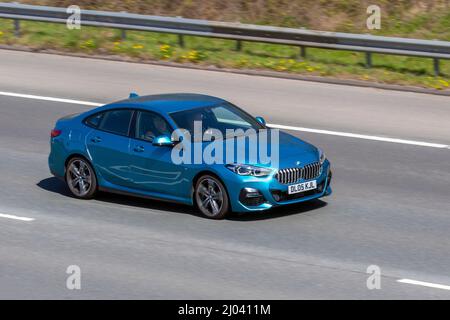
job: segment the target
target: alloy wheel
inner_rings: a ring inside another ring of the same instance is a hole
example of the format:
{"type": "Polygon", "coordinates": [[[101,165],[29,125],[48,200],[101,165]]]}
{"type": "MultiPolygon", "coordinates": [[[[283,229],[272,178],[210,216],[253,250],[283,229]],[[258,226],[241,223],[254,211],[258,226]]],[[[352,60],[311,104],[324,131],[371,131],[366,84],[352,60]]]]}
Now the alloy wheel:
{"type": "Polygon", "coordinates": [[[92,173],[89,165],[84,161],[80,159],[75,160],[71,161],[67,169],[67,173],[66,177],[68,186],[71,191],[75,196],[80,197],[84,197],[89,194],[92,189],[93,185],[93,173],[92,173]]]}
{"type": "Polygon", "coordinates": [[[223,218],[228,210],[228,204],[226,192],[220,182],[213,178],[209,176],[205,176],[197,183],[196,196],[197,204],[202,213],[211,218],[223,218]]]}

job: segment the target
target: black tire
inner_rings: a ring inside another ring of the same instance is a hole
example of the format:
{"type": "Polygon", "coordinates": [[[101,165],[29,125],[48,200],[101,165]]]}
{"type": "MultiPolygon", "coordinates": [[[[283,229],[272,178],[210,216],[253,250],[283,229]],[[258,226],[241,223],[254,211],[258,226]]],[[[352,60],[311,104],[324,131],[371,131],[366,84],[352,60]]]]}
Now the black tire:
{"type": "Polygon", "coordinates": [[[196,204],[201,213],[206,217],[212,219],[222,219],[226,217],[229,212],[229,203],[228,194],[226,189],[219,179],[214,176],[210,175],[203,175],[197,180],[194,191],[194,196],[196,204]]]}
{"type": "Polygon", "coordinates": [[[92,199],[95,195],[97,191],[97,181],[96,176],[94,170],[90,164],[85,158],[79,157],[73,157],[68,163],[66,167],[65,180],[67,185],[73,196],[79,199],[92,199]]]}

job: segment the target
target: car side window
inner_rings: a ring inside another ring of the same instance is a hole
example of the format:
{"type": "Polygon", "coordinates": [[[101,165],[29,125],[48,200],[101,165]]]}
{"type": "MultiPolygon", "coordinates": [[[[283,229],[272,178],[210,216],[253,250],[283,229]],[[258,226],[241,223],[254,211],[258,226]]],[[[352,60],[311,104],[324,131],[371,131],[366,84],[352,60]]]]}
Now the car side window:
{"type": "Polygon", "coordinates": [[[96,114],[91,116],[85,120],[85,123],[90,126],[96,128],[98,127],[100,123],[103,116],[103,113],[98,113],[96,114]]]}
{"type": "Polygon", "coordinates": [[[100,130],[106,131],[120,135],[124,135],[127,136],[129,131],[130,122],[133,114],[133,110],[127,110],[121,109],[123,110],[113,110],[105,112],[103,116],[100,124],[98,128],[100,130]]]}
{"type": "Polygon", "coordinates": [[[171,127],[163,117],[155,113],[152,112],[138,111],[136,119],[135,138],[144,140],[152,142],[155,137],[163,135],[171,135],[171,127]]]}

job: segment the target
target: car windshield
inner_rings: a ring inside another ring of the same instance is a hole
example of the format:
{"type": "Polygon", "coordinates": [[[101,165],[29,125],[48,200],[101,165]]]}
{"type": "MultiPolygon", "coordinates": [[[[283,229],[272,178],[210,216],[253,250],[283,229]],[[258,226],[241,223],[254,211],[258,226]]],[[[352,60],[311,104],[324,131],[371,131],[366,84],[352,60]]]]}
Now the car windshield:
{"type": "Polygon", "coordinates": [[[177,125],[179,129],[184,129],[188,131],[193,138],[194,134],[194,122],[196,121],[201,122],[202,128],[202,134],[213,129],[219,130],[223,137],[227,137],[227,129],[236,130],[241,129],[245,131],[249,129],[253,129],[256,131],[265,127],[251,116],[237,107],[229,103],[224,103],[219,105],[194,109],[172,113],[170,115],[177,125]]]}

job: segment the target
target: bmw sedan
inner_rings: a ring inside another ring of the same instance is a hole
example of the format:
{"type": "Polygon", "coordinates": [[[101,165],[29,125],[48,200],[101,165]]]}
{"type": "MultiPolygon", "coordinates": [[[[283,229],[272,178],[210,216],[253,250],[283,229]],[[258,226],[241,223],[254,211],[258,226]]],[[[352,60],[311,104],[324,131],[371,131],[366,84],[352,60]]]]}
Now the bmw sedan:
{"type": "Polygon", "coordinates": [[[180,93],[142,96],[132,93],[128,99],[108,104],[80,114],[70,115],[59,119],[51,132],[49,166],[51,173],[64,180],[74,197],[82,199],[92,199],[98,190],[194,205],[208,218],[222,219],[230,212],[257,212],[278,206],[306,201],[330,195],[332,191],[330,186],[332,175],[329,162],[322,150],[298,138],[284,132],[268,128],[263,118],[252,116],[231,103],[219,98],[205,95],[180,93]]]}

